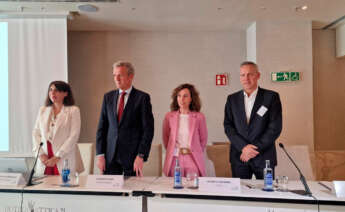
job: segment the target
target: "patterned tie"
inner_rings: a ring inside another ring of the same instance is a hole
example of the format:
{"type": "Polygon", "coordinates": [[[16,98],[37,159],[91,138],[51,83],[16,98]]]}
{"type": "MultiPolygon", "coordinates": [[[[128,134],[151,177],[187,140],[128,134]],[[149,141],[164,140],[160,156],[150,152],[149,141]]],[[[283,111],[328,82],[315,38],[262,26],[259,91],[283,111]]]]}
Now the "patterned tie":
{"type": "Polygon", "coordinates": [[[121,94],[118,110],[118,122],[120,122],[123,112],[124,108],[124,98],[126,94],[126,92],[122,92],[121,94]]]}

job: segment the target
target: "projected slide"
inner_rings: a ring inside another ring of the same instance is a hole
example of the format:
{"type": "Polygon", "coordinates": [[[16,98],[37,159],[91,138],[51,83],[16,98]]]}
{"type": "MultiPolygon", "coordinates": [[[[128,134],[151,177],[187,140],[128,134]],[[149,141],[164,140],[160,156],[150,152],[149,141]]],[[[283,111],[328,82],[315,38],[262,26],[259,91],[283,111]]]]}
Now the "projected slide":
{"type": "Polygon", "coordinates": [[[0,98],[1,102],[0,107],[0,152],[5,151],[9,151],[9,116],[8,111],[9,113],[8,99],[9,101],[8,94],[8,39],[8,23],[4,22],[0,22],[0,98]]]}

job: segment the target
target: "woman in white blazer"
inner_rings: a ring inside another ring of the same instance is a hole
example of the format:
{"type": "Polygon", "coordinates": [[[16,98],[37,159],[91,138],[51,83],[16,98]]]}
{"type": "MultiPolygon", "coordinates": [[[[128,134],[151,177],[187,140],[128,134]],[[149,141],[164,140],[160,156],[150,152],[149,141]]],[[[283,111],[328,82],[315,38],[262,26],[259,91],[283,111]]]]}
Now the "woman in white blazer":
{"type": "Polygon", "coordinates": [[[70,86],[66,83],[62,81],[54,81],[50,83],[46,100],[45,105],[40,108],[36,122],[33,131],[33,151],[36,153],[42,141],[43,145],[40,151],[36,169],[36,175],[59,175],[62,171],[64,160],[68,159],[69,166],[71,170],[71,174],[79,173],[83,171],[84,167],[82,162],[80,152],[77,143],[79,137],[81,125],[80,115],[80,111],[78,107],[74,105],[74,100],[70,86]]]}

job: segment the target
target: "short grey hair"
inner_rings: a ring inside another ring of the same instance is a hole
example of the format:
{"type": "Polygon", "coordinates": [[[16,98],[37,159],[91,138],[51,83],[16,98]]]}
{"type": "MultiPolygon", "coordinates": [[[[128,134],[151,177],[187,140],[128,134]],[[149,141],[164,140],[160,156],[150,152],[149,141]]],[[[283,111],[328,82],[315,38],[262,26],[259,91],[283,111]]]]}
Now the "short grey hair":
{"type": "Polygon", "coordinates": [[[128,75],[129,75],[133,74],[134,76],[135,71],[133,66],[130,62],[118,61],[119,62],[115,62],[113,65],[113,69],[117,67],[126,67],[127,69],[128,75]]]}
{"type": "Polygon", "coordinates": [[[258,66],[257,64],[251,61],[245,61],[241,63],[240,67],[247,65],[250,65],[255,67],[257,71],[259,71],[258,66]]]}

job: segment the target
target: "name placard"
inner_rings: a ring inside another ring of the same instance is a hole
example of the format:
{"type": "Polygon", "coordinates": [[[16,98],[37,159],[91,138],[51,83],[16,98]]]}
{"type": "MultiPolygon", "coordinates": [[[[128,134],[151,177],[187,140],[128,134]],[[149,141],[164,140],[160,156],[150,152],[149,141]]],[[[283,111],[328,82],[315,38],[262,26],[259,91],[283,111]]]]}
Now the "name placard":
{"type": "Polygon", "coordinates": [[[240,178],[224,178],[206,177],[202,177],[200,178],[199,179],[199,190],[202,191],[214,193],[241,193],[240,178]]]}
{"type": "Polygon", "coordinates": [[[11,186],[25,185],[25,181],[21,173],[1,173],[0,171],[0,185],[11,186]]]}
{"type": "Polygon", "coordinates": [[[123,175],[89,175],[87,178],[87,180],[86,187],[91,188],[122,188],[122,187],[124,183],[124,179],[123,175]]]}

